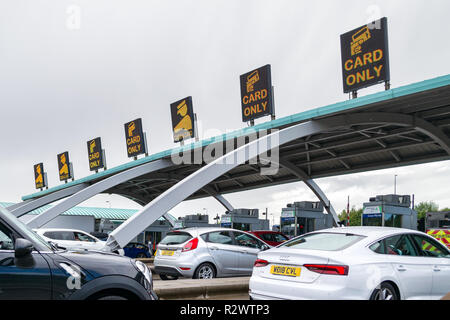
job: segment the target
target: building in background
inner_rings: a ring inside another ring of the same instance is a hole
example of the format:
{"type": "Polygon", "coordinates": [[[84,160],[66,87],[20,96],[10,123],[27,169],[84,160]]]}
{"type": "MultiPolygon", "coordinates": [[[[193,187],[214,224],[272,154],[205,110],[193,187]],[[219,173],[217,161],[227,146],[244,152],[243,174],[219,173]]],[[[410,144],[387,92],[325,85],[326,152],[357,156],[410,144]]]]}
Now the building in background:
{"type": "Polygon", "coordinates": [[[363,211],[361,224],[364,226],[375,226],[390,227],[403,228],[417,230],[418,226],[417,216],[417,212],[411,208],[411,196],[407,195],[379,195],[369,199],[369,202],[363,204],[363,211]]]}
{"type": "Polygon", "coordinates": [[[259,209],[236,209],[232,211],[227,211],[226,214],[221,216],[221,226],[245,231],[270,230],[269,225],[269,220],[265,219],[259,219],[259,209]]]}
{"type": "Polygon", "coordinates": [[[324,213],[324,208],[322,202],[312,202],[304,201],[302,202],[295,202],[292,204],[287,204],[286,208],[282,209],[280,220],[280,232],[289,237],[293,237],[314,231],[333,227],[333,218],[331,215],[324,213]]]}
{"type": "Polygon", "coordinates": [[[440,241],[450,249],[450,211],[443,211],[441,212],[430,212],[426,213],[425,226],[425,232],[431,236],[435,237],[439,241],[440,241]]]}
{"type": "Polygon", "coordinates": [[[200,228],[205,227],[217,227],[217,224],[209,224],[209,216],[207,215],[195,214],[197,215],[187,215],[184,217],[180,217],[175,223],[174,229],[189,228],[196,227],[200,228]]]}

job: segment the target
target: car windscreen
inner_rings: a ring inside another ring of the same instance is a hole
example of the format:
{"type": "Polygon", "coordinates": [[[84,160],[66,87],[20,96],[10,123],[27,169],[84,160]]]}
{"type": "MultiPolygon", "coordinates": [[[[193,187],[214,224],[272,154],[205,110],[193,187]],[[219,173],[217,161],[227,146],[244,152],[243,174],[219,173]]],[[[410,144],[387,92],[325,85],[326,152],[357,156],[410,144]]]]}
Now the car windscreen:
{"type": "Polygon", "coordinates": [[[288,240],[288,238],[282,234],[273,234],[274,238],[275,238],[275,242],[283,242],[288,240]]]}
{"type": "Polygon", "coordinates": [[[291,240],[280,246],[281,247],[287,247],[295,249],[317,250],[326,251],[336,251],[345,249],[364,238],[364,236],[346,233],[315,233],[311,234],[308,234],[291,240]]]}
{"type": "Polygon", "coordinates": [[[167,245],[176,245],[181,244],[187,241],[192,238],[192,235],[186,232],[168,232],[166,236],[160,243],[160,244],[167,245]]]}
{"type": "Polygon", "coordinates": [[[7,210],[1,207],[0,208],[0,218],[3,218],[6,222],[8,224],[14,229],[29,240],[33,242],[34,247],[39,251],[53,251],[52,247],[41,237],[21,221],[14,216],[7,210]]]}

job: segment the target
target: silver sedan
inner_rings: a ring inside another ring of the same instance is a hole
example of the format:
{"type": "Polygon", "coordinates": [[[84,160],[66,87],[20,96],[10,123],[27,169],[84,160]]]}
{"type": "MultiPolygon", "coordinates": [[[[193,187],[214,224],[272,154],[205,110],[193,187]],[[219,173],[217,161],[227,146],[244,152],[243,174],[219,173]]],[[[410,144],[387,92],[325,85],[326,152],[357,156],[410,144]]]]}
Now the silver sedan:
{"type": "Polygon", "coordinates": [[[254,263],[259,252],[269,249],[269,245],[252,235],[243,231],[226,228],[188,228],[169,232],[165,238],[159,243],[155,257],[154,263],[155,271],[163,279],[183,277],[201,279],[208,279],[218,277],[247,276],[251,275],[254,263]]]}

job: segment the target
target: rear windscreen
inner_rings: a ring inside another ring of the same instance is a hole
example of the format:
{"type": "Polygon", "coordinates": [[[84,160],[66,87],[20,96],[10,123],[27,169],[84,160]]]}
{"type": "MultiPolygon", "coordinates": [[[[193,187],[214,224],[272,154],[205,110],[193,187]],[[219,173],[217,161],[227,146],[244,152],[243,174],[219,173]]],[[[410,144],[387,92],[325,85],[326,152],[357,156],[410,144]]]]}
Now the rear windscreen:
{"type": "Polygon", "coordinates": [[[316,234],[311,234],[300,237],[288,242],[280,247],[288,247],[296,249],[318,250],[329,251],[336,251],[344,249],[350,246],[364,238],[363,236],[351,234],[337,233],[314,233],[316,234]]]}
{"type": "Polygon", "coordinates": [[[174,245],[181,244],[187,241],[193,237],[188,233],[186,232],[168,232],[166,236],[160,243],[160,244],[167,245],[174,245]]]}

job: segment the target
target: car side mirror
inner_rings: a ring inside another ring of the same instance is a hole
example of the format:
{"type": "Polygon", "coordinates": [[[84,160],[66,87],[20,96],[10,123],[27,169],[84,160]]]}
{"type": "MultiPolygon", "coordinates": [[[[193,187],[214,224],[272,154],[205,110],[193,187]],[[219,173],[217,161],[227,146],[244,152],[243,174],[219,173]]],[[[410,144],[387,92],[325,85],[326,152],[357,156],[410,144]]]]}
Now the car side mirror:
{"type": "Polygon", "coordinates": [[[20,238],[15,240],[15,258],[23,258],[31,255],[32,252],[34,248],[32,243],[29,241],[25,239],[20,238]]]}
{"type": "Polygon", "coordinates": [[[267,245],[263,245],[261,249],[263,251],[269,250],[270,248],[271,247],[267,245]]]}

